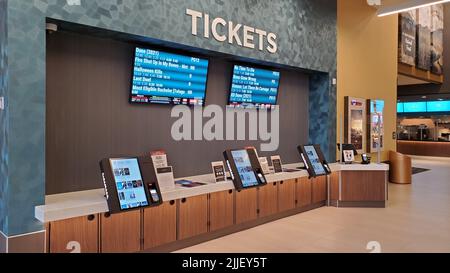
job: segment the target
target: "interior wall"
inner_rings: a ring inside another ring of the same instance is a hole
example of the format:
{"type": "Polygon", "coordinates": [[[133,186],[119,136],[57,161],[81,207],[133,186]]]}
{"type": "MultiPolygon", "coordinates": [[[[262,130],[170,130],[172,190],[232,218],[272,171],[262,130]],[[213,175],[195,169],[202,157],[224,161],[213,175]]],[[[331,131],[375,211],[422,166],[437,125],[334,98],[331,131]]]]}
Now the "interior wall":
{"type": "Polygon", "coordinates": [[[384,121],[385,125],[385,150],[381,160],[388,160],[388,150],[396,150],[396,140],[391,136],[396,130],[397,75],[397,49],[398,17],[394,15],[380,18],[376,16],[376,9],[369,6],[365,0],[352,1],[344,0],[338,0],[338,66],[337,131],[337,139],[339,143],[340,133],[340,121],[344,115],[344,97],[349,96],[370,99],[381,99],[385,101],[384,121]]]}
{"type": "MultiPolygon", "coordinates": [[[[66,32],[57,32],[47,37],[47,77],[46,184],[46,194],[52,194],[101,188],[102,184],[99,171],[98,162],[104,158],[120,156],[140,156],[154,150],[164,149],[168,154],[169,164],[173,165],[175,177],[184,177],[212,172],[210,162],[223,160],[223,151],[227,149],[254,146],[259,149],[260,141],[174,141],[171,135],[171,128],[176,119],[171,117],[172,106],[162,105],[138,105],[129,103],[134,44],[66,32]]],[[[298,145],[308,143],[309,97],[309,76],[301,72],[289,70],[282,70],[279,92],[280,118],[280,145],[278,150],[272,153],[261,153],[262,157],[280,154],[284,163],[295,163],[300,161],[297,149],[298,145]]],[[[207,105],[214,104],[224,107],[227,103],[233,65],[231,61],[211,57],[210,62],[206,101],[207,105]]]]}

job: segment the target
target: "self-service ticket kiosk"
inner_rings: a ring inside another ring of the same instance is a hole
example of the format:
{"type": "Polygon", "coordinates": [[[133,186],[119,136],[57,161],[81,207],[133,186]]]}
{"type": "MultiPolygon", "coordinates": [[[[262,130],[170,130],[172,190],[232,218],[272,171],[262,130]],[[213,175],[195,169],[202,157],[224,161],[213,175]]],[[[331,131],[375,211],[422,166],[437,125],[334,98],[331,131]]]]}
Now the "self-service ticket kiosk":
{"type": "Polygon", "coordinates": [[[232,179],[236,189],[239,190],[255,187],[261,186],[267,184],[266,178],[262,169],[255,150],[248,148],[250,149],[228,150],[224,152],[224,157],[232,179]]]}
{"type": "Polygon", "coordinates": [[[103,159],[100,163],[101,174],[105,190],[105,192],[110,214],[146,207],[155,206],[162,204],[162,199],[161,192],[158,185],[151,157],[124,157],[122,158],[113,158],[103,159]]]}
{"type": "Polygon", "coordinates": [[[310,177],[315,177],[327,175],[331,173],[331,170],[323,154],[319,145],[300,145],[298,149],[303,162],[308,172],[310,177]]]}

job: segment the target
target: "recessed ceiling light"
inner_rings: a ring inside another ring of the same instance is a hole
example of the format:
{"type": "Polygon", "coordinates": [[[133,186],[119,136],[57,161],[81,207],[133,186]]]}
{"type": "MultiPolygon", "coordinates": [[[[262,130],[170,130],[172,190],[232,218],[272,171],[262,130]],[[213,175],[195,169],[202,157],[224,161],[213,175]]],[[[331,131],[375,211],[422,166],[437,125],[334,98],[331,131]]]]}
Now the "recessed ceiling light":
{"type": "Polygon", "coordinates": [[[423,96],[420,98],[425,99],[427,98],[427,96],[423,96]]]}
{"type": "Polygon", "coordinates": [[[439,98],[438,101],[443,101],[443,99],[441,98],[439,98]]]}
{"type": "Polygon", "coordinates": [[[380,17],[391,15],[416,9],[429,6],[450,2],[450,0],[410,0],[400,4],[385,6],[387,7],[382,7],[378,10],[377,14],[379,18],[380,17]]]}

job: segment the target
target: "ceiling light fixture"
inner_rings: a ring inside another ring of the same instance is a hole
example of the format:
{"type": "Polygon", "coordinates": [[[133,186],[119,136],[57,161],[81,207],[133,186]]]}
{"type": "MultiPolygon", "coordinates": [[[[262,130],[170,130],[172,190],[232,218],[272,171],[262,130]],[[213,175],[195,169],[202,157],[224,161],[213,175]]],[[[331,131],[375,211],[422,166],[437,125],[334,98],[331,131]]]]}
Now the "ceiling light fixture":
{"type": "Polygon", "coordinates": [[[400,13],[405,12],[416,9],[434,5],[450,2],[450,0],[408,0],[398,4],[386,6],[379,9],[377,13],[378,17],[381,17],[400,13]]]}

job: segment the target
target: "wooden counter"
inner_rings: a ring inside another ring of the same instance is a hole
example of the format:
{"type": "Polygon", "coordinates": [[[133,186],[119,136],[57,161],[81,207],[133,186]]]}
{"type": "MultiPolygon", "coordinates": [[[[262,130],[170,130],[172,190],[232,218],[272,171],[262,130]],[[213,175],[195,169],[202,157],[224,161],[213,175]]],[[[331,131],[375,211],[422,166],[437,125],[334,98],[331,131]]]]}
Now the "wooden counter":
{"type": "Polygon", "coordinates": [[[384,208],[388,199],[388,176],[389,166],[385,164],[380,164],[378,170],[368,168],[367,170],[351,170],[356,168],[354,164],[342,167],[341,171],[333,173],[330,178],[330,205],[338,207],[361,207],[384,208]]]}
{"type": "MultiPolygon", "coordinates": [[[[207,185],[194,188],[180,188],[162,193],[164,204],[160,206],[109,215],[102,189],[90,191],[47,196],[46,205],[36,207],[36,218],[46,223],[49,245],[49,252],[54,253],[69,252],[69,246],[75,242],[79,244],[79,252],[137,252],[141,251],[154,252],[168,252],[184,248],[296,214],[326,206],[330,200],[330,184],[334,185],[339,179],[348,180],[348,192],[344,189],[344,196],[351,198],[360,193],[359,186],[366,187],[361,181],[361,177],[383,176],[389,165],[359,165],[347,166],[332,163],[333,175],[310,179],[306,171],[302,170],[294,172],[267,175],[268,184],[259,188],[236,191],[231,181],[220,183],[212,183],[213,175],[204,175],[190,178],[196,181],[206,182],[207,185]]],[[[285,166],[289,168],[296,168],[299,164],[285,166]]],[[[381,192],[377,191],[372,194],[377,197],[381,192]]]]}
{"type": "Polygon", "coordinates": [[[450,142],[437,142],[415,141],[402,141],[398,140],[397,143],[397,152],[408,155],[428,156],[441,157],[450,157],[450,142]]]}

